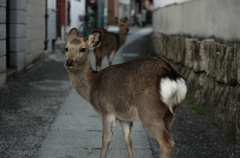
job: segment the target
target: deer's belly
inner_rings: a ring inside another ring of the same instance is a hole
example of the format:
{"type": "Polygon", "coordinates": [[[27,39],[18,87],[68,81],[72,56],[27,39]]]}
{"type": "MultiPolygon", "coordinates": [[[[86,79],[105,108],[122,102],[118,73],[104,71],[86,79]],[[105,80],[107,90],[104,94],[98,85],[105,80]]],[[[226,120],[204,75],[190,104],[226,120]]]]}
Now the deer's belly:
{"type": "Polygon", "coordinates": [[[113,109],[113,112],[118,120],[132,121],[139,120],[138,114],[136,109],[134,105],[125,105],[127,104],[124,105],[115,107],[114,105],[112,106],[116,108],[113,109]]]}

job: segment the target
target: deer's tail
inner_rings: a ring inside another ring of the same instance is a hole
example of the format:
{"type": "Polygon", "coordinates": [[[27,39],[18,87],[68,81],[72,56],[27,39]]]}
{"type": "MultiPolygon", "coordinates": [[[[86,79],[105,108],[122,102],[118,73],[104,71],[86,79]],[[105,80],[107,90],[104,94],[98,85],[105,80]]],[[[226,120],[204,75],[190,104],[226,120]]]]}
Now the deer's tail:
{"type": "Polygon", "coordinates": [[[187,90],[187,88],[185,80],[180,77],[175,80],[170,79],[170,78],[167,77],[160,80],[160,95],[161,99],[168,107],[171,112],[171,113],[175,115],[173,111],[173,106],[180,104],[181,102],[185,97],[187,90]]]}

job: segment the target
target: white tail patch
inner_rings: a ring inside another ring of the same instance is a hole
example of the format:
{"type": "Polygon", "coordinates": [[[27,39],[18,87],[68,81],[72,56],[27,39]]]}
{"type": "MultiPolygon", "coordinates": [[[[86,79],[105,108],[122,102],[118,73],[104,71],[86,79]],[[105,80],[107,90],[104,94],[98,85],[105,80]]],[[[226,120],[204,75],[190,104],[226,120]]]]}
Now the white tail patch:
{"type": "Polygon", "coordinates": [[[166,103],[169,108],[170,112],[174,114],[173,109],[173,105],[179,104],[185,97],[187,91],[187,87],[185,81],[181,78],[179,78],[175,81],[168,78],[163,78],[165,79],[161,79],[160,84],[160,92],[161,98],[164,103],[166,103]]]}

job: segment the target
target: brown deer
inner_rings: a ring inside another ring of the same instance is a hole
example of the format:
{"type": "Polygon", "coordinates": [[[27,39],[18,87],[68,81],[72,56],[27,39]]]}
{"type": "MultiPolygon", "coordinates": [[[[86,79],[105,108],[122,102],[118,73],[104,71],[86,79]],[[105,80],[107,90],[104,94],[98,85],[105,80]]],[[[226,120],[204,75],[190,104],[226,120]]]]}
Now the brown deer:
{"type": "Polygon", "coordinates": [[[162,58],[158,57],[147,57],[134,60],[122,64],[110,66],[100,71],[94,71],[92,68],[89,55],[89,52],[100,45],[104,35],[102,30],[95,30],[85,39],[79,37],[79,31],[74,27],[70,32],[68,38],[68,42],[66,46],[65,59],[65,66],[69,74],[70,80],[71,83],[79,95],[89,103],[98,114],[102,117],[103,127],[102,145],[101,158],[107,158],[107,152],[116,124],[116,120],[119,120],[123,130],[123,138],[130,158],[134,158],[134,155],[132,145],[132,136],[133,120],[140,120],[160,144],[160,150],[161,158],[171,158],[175,144],[173,139],[170,134],[170,127],[172,123],[176,109],[184,98],[187,90],[186,83],[182,76],[179,74],[171,64],[162,58]]]}
{"type": "Polygon", "coordinates": [[[119,49],[125,42],[126,41],[129,29],[129,23],[127,18],[124,19],[119,21],[118,18],[115,18],[116,22],[119,26],[119,30],[118,34],[111,32],[108,31],[103,29],[104,35],[104,37],[101,43],[101,45],[93,50],[95,55],[96,69],[97,72],[99,66],[100,70],[102,69],[102,61],[107,54],[107,56],[110,67],[112,64],[112,63],[114,56],[119,49]]]}

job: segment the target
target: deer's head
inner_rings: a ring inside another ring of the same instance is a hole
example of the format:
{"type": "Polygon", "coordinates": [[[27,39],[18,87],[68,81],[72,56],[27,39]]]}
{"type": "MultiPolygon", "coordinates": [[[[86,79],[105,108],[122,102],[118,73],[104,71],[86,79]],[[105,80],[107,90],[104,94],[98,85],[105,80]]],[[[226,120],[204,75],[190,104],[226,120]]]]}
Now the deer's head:
{"type": "Polygon", "coordinates": [[[129,22],[127,17],[123,18],[125,19],[120,20],[116,17],[115,19],[117,24],[119,25],[119,32],[124,34],[127,35],[129,31],[129,22]]]}
{"type": "Polygon", "coordinates": [[[64,66],[66,67],[68,71],[74,72],[78,72],[84,69],[90,61],[89,56],[90,51],[97,47],[98,47],[102,44],[101,43],[103,36],[103,32],[100,30],[95,30],[86,38],[81,38],[80,39],[78,30],[75,28],[74,28],[70,30],[68,37],[68,42],[65,48],[65,62],[64,66]]]}

